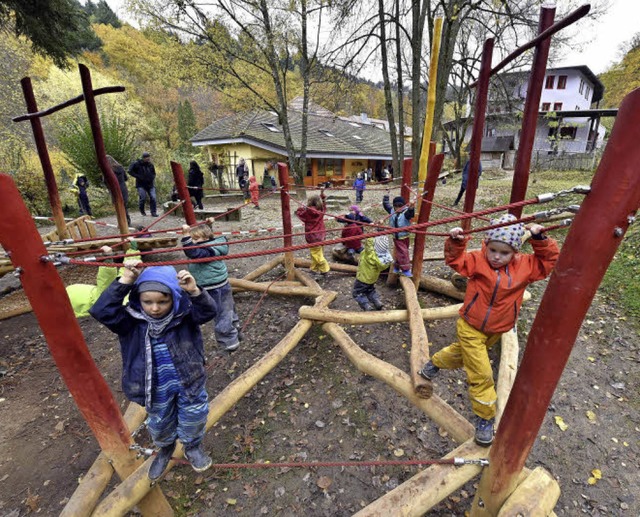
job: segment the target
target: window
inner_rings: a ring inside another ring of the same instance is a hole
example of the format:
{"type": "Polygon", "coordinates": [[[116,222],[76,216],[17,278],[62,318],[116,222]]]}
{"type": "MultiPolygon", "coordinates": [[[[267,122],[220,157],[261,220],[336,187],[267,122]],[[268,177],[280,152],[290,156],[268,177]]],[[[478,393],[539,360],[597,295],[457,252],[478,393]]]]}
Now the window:
{"type": "Polygon", "coordinates": [[[585,99],[587,99],[588,100],[590,95],[591,89],[591,88],[587,86],[585,90],[585,99]]]}
{"type": "Polygon", "coordinates": [[[327,130],[321,129],[318,131],[326,136],[331,137],[335,137],[335,135],[334,135],[330,132],[327,130]]]}
{"type": "Polygon", "coordinates": [[[558,83],[557,88],[560,89],[566,89],[567,77],[566,75],[562,75],[558,77],[558,83]]]}
{"type": "Polygon", "coordinates": [[[266,127],[269,131],[274,132],[280,132],[280,129],[276,128],[278,127],[271,123],[262,123],[264,127],[266,127]]]}
{"type": "Polygon", "coordinates": [[[334,176],[343,176],[342,165],[342,160],[336,159],[318,159],[317,175],[329,177],[334,176]]]}
{"type": "Polygon", "coordinates": [[[546,102],[542,103],[542,111],[550,111],[550,103],[546,102]]]}
{"type": "Polygon", "coordinates": [[[561,139],[570,140],[575,140],[576,137],[577,127],[561,127],[560,130],[560,137],[561,139]]]}
{"type": "Polygon", "coordinates": [[[553,106],[553,111],[558,111],[562,110],[563,103],[559,102],[555,102],[553,106]]]}
{"type": "Polygon", "coordinates": [[[575,110],[577,111],[581,109],[580,106],[576,105],[575,110]]]}
{"type": "Polygon", "coordinates": [[[545,85],[545,89],[553,89],[554,87],[555,77],[556,76],[550,75],[546,77],[545,85]]]}
{"type": "Polygon", "coordinates": [[[582,94],[583,94],[585,83],[583,79],[580,80],[579,93],[582,94]]]}

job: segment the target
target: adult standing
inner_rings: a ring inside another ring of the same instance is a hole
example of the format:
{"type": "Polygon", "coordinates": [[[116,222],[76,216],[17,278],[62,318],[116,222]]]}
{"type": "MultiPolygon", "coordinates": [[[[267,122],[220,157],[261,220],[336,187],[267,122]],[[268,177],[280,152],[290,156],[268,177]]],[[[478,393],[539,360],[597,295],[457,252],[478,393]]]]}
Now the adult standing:
{"type": "MultiPolygon", "coordinates": [[[[240,186],[241,181],[246,175],[247,179],[249,175],[249,170],[244,158],[241,157],[236,168],[236,176],[238,185],[240,186]]],[[[247,180],[247,186],[248,184],[248,178],[247,180]]]]}
{"type": "Polygon", "coordinates": [[[190,197],[195,199],[194,208],[204,209],[202,201],[203,197],[204,175],[200,168],[199,164],[193,159],[190,163],[190,167],[188,173],[188,188],[190,197]]]}
{"type": "Polygon", "coordinates": [[[122,194],[126,215],[128,225],[131,225],[131,220],[130,215],[128,211],[128,190],[126,182],[128,177],[124,168],[120,163],[111,156],[107,155],[106,157],[109,164],[116,177],[122,194]]]}
{"type": "MultiPolygon", "coordinates": [[[[470,162],[468,159],[463,168],[461,188],[455,201],[452,206],[457,206],[461,199],[467,187],[469,172],[470,162]]],[[[482,173],[482,165],[479,161],[478,168],[478,181],[482,173]]]]}
{"type": "Polygon", "coordinates": [[[141,215],[146,216],[145,207],[145,203],[148,197],[152,217],[158,217],[156,209],[156,198],[155,179],[156,175],[155,168],[151,160],[151,156],[149,152],[143,152],[141,159],[132,162],[127,173],[136,179],[136,187],[139,197],[139,208],[141,215]]]}
{"type": "Polygon", "coordinates": [[[87,176],[81,173],[77,173],[74,179],[72,190],[76,193],[78,201],[80,215],[87,215],[92,216],[92,213],[87,192],[89,186],[89,182],[87,176]]]}

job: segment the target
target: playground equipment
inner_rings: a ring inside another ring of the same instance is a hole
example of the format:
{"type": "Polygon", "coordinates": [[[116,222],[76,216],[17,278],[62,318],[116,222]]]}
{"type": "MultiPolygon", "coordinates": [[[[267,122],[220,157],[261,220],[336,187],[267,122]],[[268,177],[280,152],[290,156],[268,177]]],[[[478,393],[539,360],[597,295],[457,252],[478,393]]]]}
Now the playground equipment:
{"type": "MultiPolygon", "coordinates": [[[[384,382],[446,430],[458,447],[444,458],[361,510],[357,515],[421,515],[482,472],[481,482],[472,507],[472,515],[551,515],[560,490],[556,481],[544,469],[527,470],[523,467],[589,304],[640,203],[640,180],[636,171],[640,150],[637,146],[640,108],[640,89],[626,97],[591,188],[575,189],[575,193],[588,195],[571,228],[530,333],[522,365],[515,376],[519,344],[515,332],[504,333],[498,381],[498,432],[489,454],[489,468],[483,470],[487,450],[472,443],[473,426],[436,394],[428,381],[416,378],[417,367],[429,358],[429,341],[423,320],[456,316],[458,306],[420,309],[413,280],[401,277],[407,310],[370,313],[336,311],[328,308],[338,293],[324,289],[302,269],[308,262],[294,258],[293,252],[310,245],[294,245],[286,164],[279,164],[283,234],[283,248],[231,255],[226,260],[261,254],[278,255],[243,278],[231,280],[235,288],[314,298],[314,305],[299,307],[300,319],[280,342],[210,401],[208,429],[291,352],[314,324],[320,324],[359,370],[384,382]],[[340,325],[382,322],[408,321],[411,332],[410,374],[362,350],[340,325]],[[281,264],[285,268],[286,281],[272,285],[256,280],[281,264]],[[453,457],[464,458],[452,469],[453,457]]],[[[147,475],[151,460],[141,461],[129,432],[144,419],[144,410],[132,404],[124,418],[89,353],[55,267],[10,176],[0,175],[0,243],[10,254],[60,372],[102,450],[61,515],[123,515],[137,505],[143,515],[173,515],[158,485],[150,484],[147,475]],[[98,503],[115,470],[121,481],[114,490],[98,503]],[[51,304],[39,295],[45,289],[61,303],[51,304]],[[13,229],[23,228],[19,237],[13,229]]],[[[521,190],[514,191],[510,204],[476,213],[465,201],[465,212],[439,221],[429,221],[429,211],[439,171],[437,154],[430,168],[418,223],[410,228],[418,236],[437,235],[426,231],[435,225],[487,215],[506,209],[516,212],[526,206],[554,199],[553,194],[526,201],[521,190]]],[[[420,273],[417,285],[439,287],[436,281],[420,273]]],[[[334,265],[335,270],[353,271],[354,266],[334,265]]],[[[467,202],[476,193],[470,179],[467,202]]],[[[369,235],[387,235],[394,230],[382,229],[369,235]]],[[[459,298],[461,293],[448,284],[448,292],[459,298]]],[[[180,193],[184,175],[175,175],[180,193]]],[[[178,460],[184,453],[179,446],[174,456],[178,460]]],[[[338,243],[342,239],[331,239],[323,244],[338,243]]]]}

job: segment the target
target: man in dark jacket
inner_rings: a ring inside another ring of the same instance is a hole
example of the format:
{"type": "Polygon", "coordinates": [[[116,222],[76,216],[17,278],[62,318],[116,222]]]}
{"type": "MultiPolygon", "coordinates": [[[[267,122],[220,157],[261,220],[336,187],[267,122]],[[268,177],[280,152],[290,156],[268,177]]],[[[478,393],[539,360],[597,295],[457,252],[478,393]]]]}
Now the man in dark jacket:
{"type": "Polygon", "coordinates": [[[141,215],[146,216],[145,203],[148,196],[149,202],[152,217],[158,217],[156,209],[155,168],[150,157],[150,153],[144,152],[141,158],[131,163],[128,174],[136,179],[136,187],[139,197],[139,207],[141,215]]]}

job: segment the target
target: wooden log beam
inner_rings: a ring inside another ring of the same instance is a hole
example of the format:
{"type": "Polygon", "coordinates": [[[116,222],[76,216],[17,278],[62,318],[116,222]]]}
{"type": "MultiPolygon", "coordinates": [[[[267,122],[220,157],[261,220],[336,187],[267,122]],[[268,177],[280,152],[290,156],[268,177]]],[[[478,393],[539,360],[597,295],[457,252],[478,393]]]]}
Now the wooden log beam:
{"type": "Polygon", "coordinates": [[[310,296],[314,297],[320,295],[321,291],[304,286],[297,287],[283,286],[282,287],[265,283],[261,283],[249,281],[243,279],[229,278],[230,283],[233,288],[240,288],[253,291],[264,292],[270,292],[268,294],[288,296],[310,296]]]}
{"type": "MultiPolygon", "coordinates": [[[[420,517],[426,514],[433,507],[458,490],[481,472],[482,467],[478,465],[466,465],[457,467],[446,465],[433,465],[412,477],[405,482],[356,513],[353,517],[382,517],[387,516],[420,517]]],[[[470,439],[448,454],[444,458],[460,457],[467,459],[477,459],[486,458],[488,450],[477,445],[470,439]]]]}
{"type": "MultiPolygon", "coordinates": [[[[59,517],[79,517],[90,516],[110,481],[114,472],[113,468],[104,453],[100,453],[92,466],[87,472],[61,513],[59,517]]],[[[149,493],[138,505],[144,515],[160,515],[173,516],[173,511],[158,485],[154,486],[149,493]],[[157,502],[150,507],[150,499],[157,502]]],[[[146,411],[141,405],[130,403],[124,415],[124,420],[131,432],[139,427],[146,417],[146,411]]],[[[141,459],[139,465],[143,464],[141,459]]]]}
{"type": "Polygon", "coordinates": [[[283,263],[283,256],[280,255],[265,263],[252,271],[243,277],[243,280],[251,281],[256,279],[270,271],[279,265],[283,263]]]}
{"type": "MultiPolygon", "coordinates": [[[[304,287],[304,285],[298,281],[294,281],[282,280],[283,281],[267,282],[255,282],[259,285],[263,285],[268,288],[269,287],[278,287],[282,288],[299,287],[304,287]]],[[[232,291],[235,293],[245,292],[252,291],[251,289],[246,289],[239,287],[232,287],[232,291]]],[[[271,292],[271,290],[268,291],[271,292]]]]}
{"type": "Polygon", "coordinates": [[[469,439],[474,434],[474,428],[469,422],[439,397],[435,395],[428,399],[419,398],[414,392],[410,377],[404,372],[394,366],[379,359],[361,349],[348,335],[341,327],[333,323],[325,323],[322,327],[337,343],[351,362],[362,372],[380,380],[405,397],[412,404],[421,410],[427,415],[439,426],[446,430],[454,441],[461,443],[469,439]]]}
{"type": "MultiPolygon", "coordinates": [[[[217,396],[209,404],[209,414],[207,422],[207,431],[212,426],[252,388],[286,357],[289,352],[296,346],[313,324],[310,320],[300,320],[277,345],[250,368],[230,384],[217,396]]],[[[149,458],[146,462],[102,500],[94,512],[92,517],[104,517],[123,516],[134,507],[149,490],[148,471],[153,459],[149,458]]],[[[338,294],[334,292],[324,292],[316,298],[316,305],[324,306],[330,303],[338,294]]],[[[184,455],[182,446],[179,442],[173,457],[180,458],[184,455]]],[[[176,462],[171,461],[166,469],[171,469],[176,462]]]]}
{"type": "Polygon", "coordinates": [[[306,286],[315,290],[320,290],[322,289],[315,279],[307,272],[296,268],[294,272],[295,274],[295,278],[300,282],[306,286]]]}
{"type": "Polygon", "coordinates": [[[537,467],[524,479],[504,503],[498,513],[498,517],[527,516],[547,516],[552,513],[560,495],[560,486],[547,470],[541,467],[537,467]]]}
{"type": "Polygon", "coordinates": [[[457,289],[452,285],[450,281],[431,276],[423,275],[420,281],[420,288],[433,292],[446,295],[457,300],[464,300],[465,292],[457,289]]]}
{"type": "Polygon", "coordinates": [[[496,388],[497,397],[496,410],[496,427],[498,427],[518,370],[518,364],[519,346],[516,328],[502,334],[501,339],[501,350],[500,363],[496,388]]]}
{"type": "MultiPolygon", "coordinates": [[[[333,262],[329,262],[330,267],[332,272],[333,271],[348,273],[352,273],[355,275],[357,272],[357,266],[353,265],[344,264],[333,262]]],[[[296,267],[310,268],[311,264],[311,260],[309,259],[295,257],[294,262],[296,267]]]]}
{"type": "MultiPolygon", "coordinates": [[[[362,324],[389,323],[405,322],[409,320],[408,310],[366,311],[350,311],[334,310],[326,308],[319,308],[308,306],[301,306],[299,310],[299,317],[316,321],[355,325],[362,324]]],[[[453,318],[458,316],[458,312],[463,304],[457,304],[446,307],[429,308],[420,310],[423,320],[432,320],[453,318]]]]}
{"type": "Polygon", "coordinates": [[[408,311],[411,340],[410,365],[410,376],[415,393],[421,398],[427,399],[432,396],[433,392],[432,382],[420,376],[418,372],[429,359],[429,346],[427,334],[421,314],[421,309],[418,303],[416,290],[412,280],[404,276],[400,276],[400,282],[405,294],[405,301],[408,311]]]}

